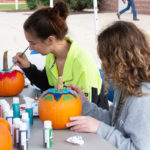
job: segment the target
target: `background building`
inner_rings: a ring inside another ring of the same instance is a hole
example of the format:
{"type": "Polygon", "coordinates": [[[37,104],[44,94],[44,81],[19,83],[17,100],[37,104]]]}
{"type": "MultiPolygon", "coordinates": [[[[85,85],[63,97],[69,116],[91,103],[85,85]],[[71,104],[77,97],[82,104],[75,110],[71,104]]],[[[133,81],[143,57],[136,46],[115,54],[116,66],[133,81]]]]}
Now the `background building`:
{"type": "MultiPolygon", "coordinates": [[[[100,8],[101,11],[110,11],[115,12],[119,10],[117,9],[120,9],[124,7],[125,6],[122,2],[122,0],[99,0],[101,1],[100,8]]],[[[134,0],[136,7],[137,13],[142,14],[150,14],[150,0],[134,0]]]]}

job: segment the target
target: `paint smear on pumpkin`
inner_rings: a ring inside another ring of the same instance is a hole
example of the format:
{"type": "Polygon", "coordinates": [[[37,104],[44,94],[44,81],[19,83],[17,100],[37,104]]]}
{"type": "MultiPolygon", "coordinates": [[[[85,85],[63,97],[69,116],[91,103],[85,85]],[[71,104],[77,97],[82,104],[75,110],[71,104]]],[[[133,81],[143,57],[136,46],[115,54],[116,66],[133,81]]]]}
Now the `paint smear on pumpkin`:
{"type": "Polygon", "coordinates": [[[44,100],[46,97],[44,96],[49,95],[53,94],[51,95],[53,95],[55,100],[58,101],[61,97],[61,96],[65,94],[65,95],[69,94],[76,98],[76,96],[72,90],[65,88],[61,91],[56,91],[55,88],[52,88],[48,90],[44,93],[43,97],[45,97],[44,100]]]}
{"type": "Polygon", "coordinates": [[[0,80],[2,80],[7,77],[12,80],[16,77],[17,72],[18,72],[22,73],[20,71],[16,70],[12,71],[10,70],[8,71],[0,71],[0,80]]]}

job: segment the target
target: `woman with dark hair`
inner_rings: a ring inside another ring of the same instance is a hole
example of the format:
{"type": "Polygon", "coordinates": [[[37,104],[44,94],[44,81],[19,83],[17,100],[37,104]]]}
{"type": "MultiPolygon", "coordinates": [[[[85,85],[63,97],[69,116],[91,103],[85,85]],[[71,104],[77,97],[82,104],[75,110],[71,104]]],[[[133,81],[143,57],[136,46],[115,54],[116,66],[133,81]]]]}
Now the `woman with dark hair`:
{"type": "Polygon", "coordinates": [[[67,127],[70,127],[71,130],[79,132],[90,132],[97,133],[100,137],[105,139],[108,141],[120,150],[150,150],[150,47],[149,42],[147,38],[141,30],[136,27],[133,23],[122,21],[118,21],[113,24],[100,33],[98,37],[98,53],[100,58],[102,62],[102,68],[105,74],[105,77],[107,84],[106,86],[113,82],[115,89],[114,99],[113,104],[108,111],[96,106],[96,105],[87,101],[81,89],[77,87],[72,85],[72,89],[76,91],[79,95],[81,99],[83,104],[82,116],[72,117],[69,119],[73,122],[67,124],[67,127]],[[111,78],[113,80],[108,80],[111,78]]]}
{"type": "MultiPolygon", "coordinates": [[[[13,58],[13,62],[17,60],[17,65],[24,71],[26,76],[30,79],[31,83],[34,84],[41,89],[45,90],[51,87],[55,87],[57,82],[58,76],[63,76],[63,83],[66,87],[70,82],[84,89],[83,91],[90,100],[90,101],[95,100],[95,104],[100,94],[102,81],[96,64],[90,54],[82,49],[70,38],[66,36],[68,29],[66,22],[67,16],[69,15],[68,10],[66,4],[60,1],[55,4],[54,8],[45,7],[40,9],[35,12],[25,21],[24,26],[24,30],[25,36],[29,44],[29,49],[36,51],[42,55],[46,56],[46,63],[45,67],[43,71],[38,70],[36,66],[30,63],[25,54],[23,57],[19,57],[21,53],[20,52],[13,58]]],[[[103,102],[106,103],[106,107],[108,102],[103,102]]]]}

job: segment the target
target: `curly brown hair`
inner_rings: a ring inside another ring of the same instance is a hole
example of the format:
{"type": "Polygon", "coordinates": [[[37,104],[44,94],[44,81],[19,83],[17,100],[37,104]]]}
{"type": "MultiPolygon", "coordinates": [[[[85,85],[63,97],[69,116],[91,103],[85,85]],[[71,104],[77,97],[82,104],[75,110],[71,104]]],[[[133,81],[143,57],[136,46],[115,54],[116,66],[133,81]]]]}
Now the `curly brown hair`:
{"type": "Polygon", "coordinates": [[[136,25],[132,23],[124,21],[115,21],[111,26],[107,27],[104,31],[99,34],[98,39],[98,53],[100,58],[102,62],[102,70],[104,71],[106,83],[107,87],[111,82],[118,88],[126,91],[128,95],[142,96],[143,94],[141,86],[142,86],[142,82],[150,82],[150,46],[146,36],[145,35],[140,29],[138,29],[136,25]]]}

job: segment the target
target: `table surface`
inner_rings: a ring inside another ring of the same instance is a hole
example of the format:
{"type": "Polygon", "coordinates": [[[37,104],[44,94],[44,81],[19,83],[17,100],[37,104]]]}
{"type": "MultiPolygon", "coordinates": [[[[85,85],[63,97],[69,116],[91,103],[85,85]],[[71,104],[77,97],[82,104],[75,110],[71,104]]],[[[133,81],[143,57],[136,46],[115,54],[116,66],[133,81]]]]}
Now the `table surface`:
{"type": "MultiPolygon", "coordinates": [[[[91,149],[96,150],[117,150],[113,146],[106,141],[102,139],[97,135],[92,133],[81,133],[73,132],[68,129],[63,129],[65,130],[53,130],[53,150],[93,150],[91,149]],[[84,145],[74,145],[70,143],[66,142],[66,139],[72,136],[76,136],[74,135],[81,135],[84,141],[84,145]]],[[[38,117],[34,118],[34,124],[32,128],[31,126],[31,137],[29,143],[29,150],[41,150],[45,148],[42,148],[43,130],[43,125],[41,121],[40,121],[38,117]]]]}
{"type": "MultiPolygon", "coordinates": [[[[96,150],[117,150],[116,148],[103,139],[98,136],[97,134],[89,133],[79,133],[68,130],[70,129],[65,129],[63,130],[53,130],[53,150],[93,150],[91,149],[96,150]],[[76,145],[66,142],[66,139],[72,136],[76,136],[75,135],[81,135],[84,141],[84,145],[76,145]]],[[[31,136],[29,142],[29,150],[40,150],[45,149],[42,147],[43,137],[43,124],[40,120],[39,117],[34,117],[34,123],[32,127],[31,125],[31,136]]],[[[19,94],[20,100],[21,104],[22,102],[22,96],[27,96],[34,97],[35,95],[35,91],[33,87],[29,86],[30,87],[25,89],[19,94]]],[[[0,97],[0,99],[6,99],[11,105],[12,103],[12,97],[0,97]]]]}

